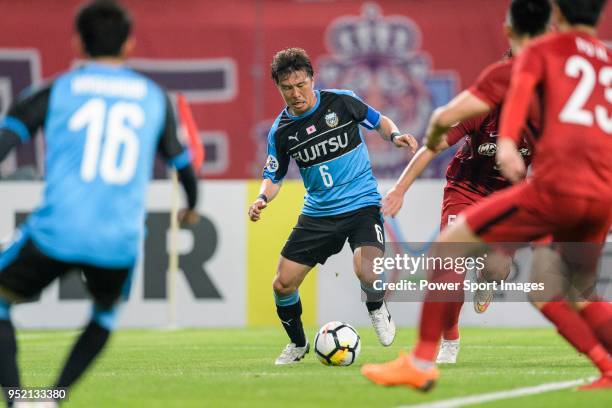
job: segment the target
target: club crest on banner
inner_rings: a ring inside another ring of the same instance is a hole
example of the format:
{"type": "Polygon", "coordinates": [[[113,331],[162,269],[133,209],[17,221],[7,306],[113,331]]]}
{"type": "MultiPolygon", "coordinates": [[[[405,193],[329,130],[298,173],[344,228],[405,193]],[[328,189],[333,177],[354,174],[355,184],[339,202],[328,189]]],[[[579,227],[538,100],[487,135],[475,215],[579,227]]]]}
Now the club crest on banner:
{"type": "MultiPolygon", "coordinates": [[[[365,3],[362,8],[361,15],[347,15],[338,17],[329,24],[326,34],[326,46],[329,53],[316,59],[319,85],[323,88],[349,89],[353,91],[368,104],[396,122],[400,129],[421,136],[426,129],[428,119],[435,108],[449,101],[456,92],[457,79],[454,72],[436,72],[431,69],[432,62],[429,54],[421,50],[421,32],[416,23],[406,16],[398,15],[383,15],[380,6],[375,3],[365,3]]],[[[375,175],[382,177],[396,177],[406,164],[406,153],[377,138],[366,138],[375,175]]]]}
{"type": "MultiPolygon", "coordinates": [[[[361,13],[341,15],[332,20],[327,27],[324,39],[327,52],[313,58],[317,79],[317,89],[345,89],[353,91],[368,104],[393,120],[402,131],[421,137],[425,132],[429,118],[436,107],[446,104],[457,93],[458,75],[453,71],[435,71],[432,67],[433,63],[431,55],[421,49],[421,30],[415,22],[405,15],[384,15],[380,5],[369,1],[361,7],[361,13]]],[[[399,149],[378,137],[365,137],[375,176],[383,178],[396,178],[406,165],[407,156],[406,149],[399,149]]],[[[259,122],[254,129],[254,136],[258,142],[258,163],[253,167],[255,176],[267,154],[265,140],[274,120],[270,118],[259,122]]],[[[440,154],[424,172],[423,177],[443,177],[449,160],[455,153],[454,147],[440,154]]],[[[331,129],[338,118],[337,113],[324,115],[326,123],[331,129]]],[[[297,167],[290,164],[286,178],[300,177],[297,167]]]]}

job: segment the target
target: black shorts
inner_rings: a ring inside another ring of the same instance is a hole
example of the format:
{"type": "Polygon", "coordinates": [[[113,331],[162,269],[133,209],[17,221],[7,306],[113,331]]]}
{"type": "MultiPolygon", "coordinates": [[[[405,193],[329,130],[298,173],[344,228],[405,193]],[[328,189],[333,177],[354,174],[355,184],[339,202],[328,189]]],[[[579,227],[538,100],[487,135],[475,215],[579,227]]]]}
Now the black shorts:
{"type": "Polygon", "coordinates": [[[301,214],[281,253],[283,257],[298,263],[314,267],[317,263],[324,264],[329,257],[341,251],[347,239],[353,252],[357,247],[370,246],[376,247],[384,251],[384,244],[385,240],[382,215],[378,206],[368,206],[349,212],[333,216],[315,217],[301,214]]]}
{"type": "Polygon", "coordinates": [[[0,253],[0,293],[6,300],[18,302],[27,300],[36,296],[55,279],[71,271],[80,271],[85,281],[86,286],[98,307],[102,309],[109,309],[117,303],[122,296],[128,297],[131,280],[132,268],[115,269],[98,267],[91,265],[68,263],[51,258],[40,251],[28,237],[22,243],[15,243],[0,253]]]}

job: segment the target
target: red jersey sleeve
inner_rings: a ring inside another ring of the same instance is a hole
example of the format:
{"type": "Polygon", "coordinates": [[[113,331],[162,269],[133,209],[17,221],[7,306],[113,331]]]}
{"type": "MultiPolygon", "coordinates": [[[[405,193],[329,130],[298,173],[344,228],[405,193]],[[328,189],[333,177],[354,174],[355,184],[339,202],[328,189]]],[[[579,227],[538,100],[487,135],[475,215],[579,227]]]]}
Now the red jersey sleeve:
{"type": "Polygon", "coordinates": [[[512,66],[512,61],[508,60],[492,64],[483,70],[476,81],[468,90],[472,94],[484,102],[492,108],[500,105],[504,99],[509,85],[512,66]]]}
{"type": "Polygon", "coordinates": [[[479,129],[487,114],[485,114],[478,117],[472,118],[465,121],[459,123],[451,128],[446,134],[446,140],[449,146],[451,146],[455,144],[459,141],[465,136],[479,129]]]}
{"type": "Polygon", "coordinates": [[[512,79],[506,102],[502,111],[500,129],[500,137],[505,137],[511,139],[517,144],[521,137],[521,131],[526,121],[530,103],[533,98],[536,85],[542,79],[544,65],[542,53],[535,47],[528,47],[522,51],[515,64],[512,75],[512,79]]]}
{"type": "Polygon", "coordinates": [[[519,73],[528,73],[532,75],[537,83],[541,79],[544,71],[544,60],[542,52],[535,46],[527,46],[518,56],[512,70],[512,74],[513,76],[519,73]]]}

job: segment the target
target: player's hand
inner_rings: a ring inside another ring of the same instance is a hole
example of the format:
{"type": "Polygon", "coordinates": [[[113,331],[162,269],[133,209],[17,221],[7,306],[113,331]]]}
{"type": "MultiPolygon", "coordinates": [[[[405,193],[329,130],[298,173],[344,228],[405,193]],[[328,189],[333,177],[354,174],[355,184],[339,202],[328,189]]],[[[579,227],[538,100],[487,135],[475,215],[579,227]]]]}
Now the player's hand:
{"type": "Polygon", "coordinates": [[[258,221],[260,219],[262,210],[267,207],[267,203],[261,198],[257,198],[249,208],[248,213],[250,220],[254,222],[258,221]]]}
{"type": "Polygon", "coordinates": [[[183,210],[179,211],[178,217],[179,221],[180,224],[186,226],[193,226],[195,225],[199,222],[200,216],[196,210],[192,209],[181,209],[183,210]]]}
{"type": "Polygon", "coordinates": [[[497,146],[496,160],[502,174],[506,179],[513,183],[515,183],[523,179],[526,173],[526,166],[515,144],[509,139],[502,138],[498,139],[497,146]]]}
{"type": "Polygon", "coordinates": [[[399,148],[408,147],[411,149],[412,153],[415,153],[418,147],[418,143],[415,137],[409,134],[403,134],[399,136],[396,136],[393,140],[393,144],[397,147],[399,148]]]}
{"type": "Polygon", "coordinates": [[[394,217],[398,213],[401,208],[403,204],[404,198],[404,194],[400,191],[394,186],[394,187],[389,190],[385,196],[382,201],[382,212],[384,216],[390,216],[394,217]]]}

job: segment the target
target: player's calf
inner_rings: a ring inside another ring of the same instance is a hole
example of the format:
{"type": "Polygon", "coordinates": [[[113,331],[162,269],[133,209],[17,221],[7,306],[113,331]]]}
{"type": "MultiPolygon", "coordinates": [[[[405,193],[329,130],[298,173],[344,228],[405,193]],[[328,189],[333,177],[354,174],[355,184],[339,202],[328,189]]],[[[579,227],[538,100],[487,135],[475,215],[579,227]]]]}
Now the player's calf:
{"type": "Polygon", "coordinates": [[[280,295],[275,292],[275,299],[277,310],[277,314],[291,342],[285,348],[281,354],[276,360],[275,365],[288,364],[300,361],[309,350],[309,346],[306,338],[301,319],[302,307],[298,290],[288,295],[280,295]]]}
{"type": "MultiPolygon", "coordinates": [[[[14,328],[10,319],[10,304],[0,297],[0,386],[5,387],[20,387],[18,367],[16,357],[17,353],[17,346],[14,328]]],[[[5,397],[8,402],[8,396],[5,390],[5,397]]]]}
{"type": "Polygon", "coordinates": [[[118,316],[118,307],[103,309],[94,306],[91,320],[79,337],[72,350],[56,383],[56,388],[68,388],[74,384],[83,374],[103,349],[108,341],[111,333],[115,328],[118,316]]]}

